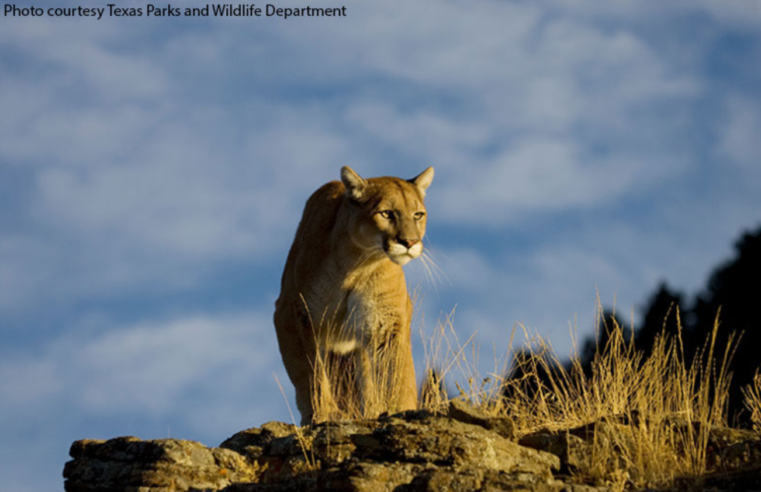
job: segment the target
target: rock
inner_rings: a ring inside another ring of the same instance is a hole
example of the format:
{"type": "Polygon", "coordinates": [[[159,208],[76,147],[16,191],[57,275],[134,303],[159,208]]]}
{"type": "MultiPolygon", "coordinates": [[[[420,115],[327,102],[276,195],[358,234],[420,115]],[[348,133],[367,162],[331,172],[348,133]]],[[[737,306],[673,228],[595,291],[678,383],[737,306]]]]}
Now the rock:
{"type": "Polygon", "coordinates": [[[490,470],[470,469],[457,472],[444,469],[429,469],[420,474],[410,483],[397,489],[397,492],[442,492],[503,491],[561,492],[567,486],[562,482],[550,479],[542,479],[533,475],[518,473],[512,474],[490,470]]]}
{"type": "Polygon", "coordinates": [[[326,423],[313,427],[314,438],[312,445],[312,451],[316,459],[320,460],[325,466],[337,466],[357,455],[357,449],[364,450],[359,454],[368,455],[376,455],[378,450],[379,441],[371,436],[376,424],[369,421],[362,422],[326,423]]]}
{"type": "Polygon", "coordinates": [[[383,452],[379,458],[388,461],[401,461],[417,463],[430,463],[446,466],[484,468],[507,472],[525,472],[547,477],[551,476],[551,471],[559,469],[560,463],[559,459],[553,455],[523,447],[481,427],[442,417],[429,417],[425,419],[409,421],[394,417],[373,432],[373,436],[378,438],[383,452]]]}
{"type": "Polygon", "coordinates": [[[761,441],[754,432],[745,430],[724,428],[715,428],[710,431],[708,439],[709,443],[707,460],[710,470],[721,473],[730,473],[754,470],[761,476],[761,441]]]}
{"type": "Polygon", "coordinates": [[[239,454],[227,449],[209,449],[196,442],[173,439],[142,441],[133,437],[122,437],[106,441],[86,440],[74,442],[70,451],[73,460],[67,463],[64,469],[65,487],[66,492],[133,491],[138,489],[154,492],[183,491],[195,489],[219,490],[235,482],[256,481],[261,471],[259,463],[249,461],[239,454]]]}
{"type": "Polygon", "coordinates": [[[295,434],[297,428],[295,425],[278,422],[268,422],[260,428],[254,428],[239,432],[234,435],[223,442],[220,446],[222,448],[230,449],[253,459],[259,458],[262,454],[264,448],[271,443],[274,439],[287,437],[295,434]]]}
{"type": "Polygon", "coordinates": [[[514,424],[511,419],[504,417],[490,417],[484,414],[462,399],[457,398],[450,401],[449,410],[449,416],[454,419],[464,423],[477,425],[491,431],[495,432],[505,438],[512,440],[514,437],[514,424]]]}
{"type": "Polygon", "coordinates": [[[586,441],[575,435],[568,433],[558,433],[554,434],[542,432],[526,435],[519,440],[519,444],[530,448],[550,453],[557,456],[560,460],[561,466],[561,471],[568,474],[589,471],[591,452],[591,447],[586,441]]]}
{"type": "MultiPolygon", "coordinates": [[[[631,444],[637,423],[627,423],[616,417],[559,432],[543,431],[524,436],[517,443],[512,440],[512,422],[490,418],[462,403],[452,403],[446,414],[423,411],[410,411],[373,420],[326,423],[303,427],[274,422],[238,433],[223,442],[219,448],[208,448],[196,442],[171,439],[144,441],[130,436],[106,441],[85,440],[74,442],[70,452],[73,459],[64,467],[65,489],[70,492],[167,492],[171,491],[238,492],[406,492],[426,491],[447,492],[486,491],[567,492],[608,492],[607,486],[579,483],[591,476],[589,460],[592,441],[602,443],[609,454],[603,457],[614,468],[622,463],[618,450],[631,444]]],[[[761,475],[761,440],[741,431],[716,428],[707,435],[712,462],[710,475],[697,479],[719,491],[759,489],[758,482],[761,475]]]]}
{"type": "Polygon", "coordinates": [[[400,485],[407,484],[415,477],[420,468],[419,466],[405,463],[379,464],[360,463],[350,469],[350,475],[348,479],[350,486],[347,490],[359,492],[391,492],[396,490],[400,485]]]}
{"type": "Polygon", "coordinates": [[[385,464],[355,463],[345,467],[328,469],[317,473],[309,473],[283,478],[280,482],[253,484],[237,484],[228,488],[223,492],[334,492],[388,492],[397,491],[399,485],[409,483],[415,475],[416,465],[404,464],[385,464]]]}

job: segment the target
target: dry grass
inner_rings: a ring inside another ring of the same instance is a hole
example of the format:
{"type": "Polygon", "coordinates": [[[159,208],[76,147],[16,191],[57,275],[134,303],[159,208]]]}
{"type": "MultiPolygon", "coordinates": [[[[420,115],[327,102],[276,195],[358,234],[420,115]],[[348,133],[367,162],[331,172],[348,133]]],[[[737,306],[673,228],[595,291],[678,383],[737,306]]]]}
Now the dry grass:
{"type": "MultiPolygon", "coordinates": [[[[639,352],[614,319],[604,326],[607,342],[601,346],[586,373],[577,355],[565,368],[548,342],[519,325],[511,331],[510,346],[521,331],[529,349],[501,359],[494,354],[493,370],[486,374],[479,373],[479,351],[473,342],[474,336],[460,344],[453,325],[453,312],[438,324],[433,336],[422,336],[426,357],[426,368],[419,402],[420,408],[435,410],[444,408],[452,396],[463,396],[485,414],[513,418],[518,437],[540,430],[563,430],[601,421],[615,422],[615,436],[595,437],[592,446],[592,467],[581,479],[607,484],[614,489],[667,485],[679,477],[698,476],[706,472],[709,431],[713,426],[726,426],[729,380],[728,366],[735,343],[731,338],[726,347],[716,347],[717,322],[710,338],[692,364],[686,361],[681,338],[681,321],[675,312],[679,332],[676,336],[660,335],[648,357],[639,352]],[[453,385],[459,394],[450,395],[446,383],[453,385]]],[[[392,379],[401,366],[398,351],[387,349],[362,363],[371,376],[359,392],[352,368],[341,358],[318,359],[315,368],[314,395],[315,421],[374,418],[388,410],[398,391],[392,379]]],[[[761,433],[761,375],[757,375],[754,386],[746,390],[747,402],[757,428],[761,433]]]]}
{"type": "MultiPolygon", "coordinates": [[[[585,479],[608,484],[618,489],[628,486],[664,485],[678,477],[701,475],[706,471],[709,430],[713,426],[725,426],[730,375],[727,369],[734,345],[732,340],[720,351],[715,345],[718,324],[693,364],[686,363],[680,334],[673,338],[662,334],[657,340],[651,354],[645,358],[624,335],[621,327],[613,319],[605,327],[608,342],[600,347],[586,375],[578,356],[573,358],[568,369],[559,360],[549,343],[537,336],[531,336],[523,326],[514,327],[510,343],[518,330],[522,331],[530,349],[510,355],[513,360],[509,378],[504,377],[506,365],[495,360],[494,371],[484,376],[478,373],[478,355],[470,339],[463,345],[458,344],[450,316],[439,326],[437,336],[427,341],[426,350],[440,380],[450,376],[460,393],[488,415],[512,417],[520,436],[540,430],[563,430],[615,417],[616,436],[595,439],[592,446],[592,467],[585,479]]],[[[445,391],[437,398],[425,394],[422,403],[426,408],[435,408],[446,402],[447,395],[445,391]]]]}
{"type": "Polygon", "coordinates": [[[756,432],[761,435],[761,372],[757,371],[751,384],[743,388],[743,392],[745,396],[745,400],[744,404],[751,414],[751,421],[756,432]]]}

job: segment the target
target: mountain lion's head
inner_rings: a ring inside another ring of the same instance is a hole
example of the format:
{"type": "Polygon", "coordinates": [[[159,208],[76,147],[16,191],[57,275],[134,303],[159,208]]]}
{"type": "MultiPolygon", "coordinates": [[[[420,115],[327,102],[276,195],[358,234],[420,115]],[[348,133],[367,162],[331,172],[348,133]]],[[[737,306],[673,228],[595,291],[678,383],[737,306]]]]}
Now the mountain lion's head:
{"type": "Polygon", "coordinates": [[[423,250],[422,240],[425,233],[427,218],[424,203],[425,192],[432,182],[434,171],[431,166],[414,178],[406,181],[395,177],[384,177],[363,179],[347,165],[341,169],[341,178],[346,190],[346,194],[351,212],[349,216],[348,233],[353,243],[370,253],[374,252],[383,253],[395,263],[402,265],[420,256],[423,250]]]}

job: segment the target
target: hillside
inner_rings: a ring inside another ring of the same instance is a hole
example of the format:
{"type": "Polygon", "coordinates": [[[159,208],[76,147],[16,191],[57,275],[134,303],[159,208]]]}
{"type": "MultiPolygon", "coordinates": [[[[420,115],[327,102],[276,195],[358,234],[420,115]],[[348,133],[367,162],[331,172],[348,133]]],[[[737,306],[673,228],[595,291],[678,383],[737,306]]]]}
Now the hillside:
{"type": "MultiPolygon", "coordinates": [[[[276,421],[238,433],[212,449],[195,442],[170,439],[143,441],[129,436],[105,441],[84,440],[73,443],[71,450],[72,459],[64,468],[66,492],[115,492],[224,491],[228,492],[417,491],[540,491],[599,492],[633,488],[632,477],[621,476],[614,480],[592,478],[602,459],[593,452],[601,440],[609,441],[610,454],[601,461],[626,460],[626,454],[615,452],[632,444],[626,441],[636,438],[630,429],[648,422],[632,422],[630,418],[606,418],[584,426],[560,431],[541,431],[517,437],[511,419],[488,417],[461,400],[452,400],[444,412],[418,411],[373,419],[321,424],[302,428],[276,421]]],[[[697,425],[675,419],[670,425],[681,432],[704,435],[707,441],[706,472],[699,476],[684,476],[663,485],[683,489],[726,491],[761,489],[761,436],[751,431],[716,427],[700,433],[697,425]]]]}

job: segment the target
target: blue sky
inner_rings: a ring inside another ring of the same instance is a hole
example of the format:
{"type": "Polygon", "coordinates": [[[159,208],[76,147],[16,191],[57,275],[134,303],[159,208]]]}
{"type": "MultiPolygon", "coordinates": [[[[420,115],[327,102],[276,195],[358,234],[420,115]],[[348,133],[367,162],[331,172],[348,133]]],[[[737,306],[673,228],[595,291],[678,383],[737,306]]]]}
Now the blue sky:
{"type": "MultiPolygon", "coordinates": [[[[108,19],[0,18],[0,482],[8,492],[60,490],[69,443],[75,439],[136,435],[143,438],[180,437],[215,445],[238,430],[273,420],[291,420],[273,374],[291,391],[277,351],[271,317],[286,254],[307,196],[348,164],[363,176],[392,175],[411,177],[433,164],[437,174],[428,196],[429,248],[447,279],[431,284],[420,265],[407,266],[409,283],[422,289],[421,311],[427,328],[456,307],[454,326],[463,341],[475,331],[485,359],[507,350],[510,329],[519,321],[551,341],[561,354],[570,351],[569,322],[583,335],[591,331],[597,290],[603,302],[633,315],[662,278],[692,294],[703,285],[711,268],[731,255],[733,241],[743,229],[761,224],[761,6],[757,0],[585,1],[419,0],[347,3],[347,19],[108,19]]],[[[416,362],[423,367],[422,347],[416,334],[416,362]]]]}

